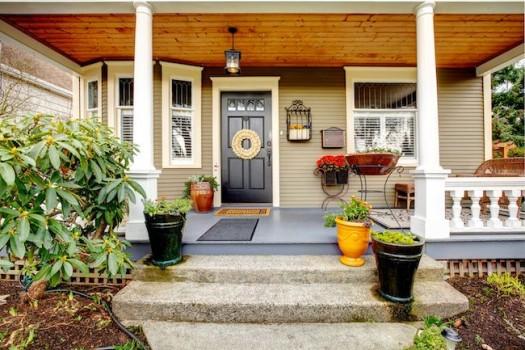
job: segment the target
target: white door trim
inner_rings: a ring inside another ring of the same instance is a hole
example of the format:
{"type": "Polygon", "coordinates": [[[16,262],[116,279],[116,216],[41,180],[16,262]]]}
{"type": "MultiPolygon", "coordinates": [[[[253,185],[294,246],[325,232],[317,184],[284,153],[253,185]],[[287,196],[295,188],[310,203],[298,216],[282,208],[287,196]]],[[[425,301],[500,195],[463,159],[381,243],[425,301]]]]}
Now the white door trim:
{"type": "MultiPolygon", "coordinates": [[[[267,91],[271,92],[272,107],[272,128],[270,137],[272,141],[272,189],[273,207],[280,207],[280,187],[279,176],[280,172],[279,151],[279,81],[280,77],[271,76],[273,77],[211,77],[212,83],[212,154],[213,174],[221,184],[221,92],[226,91],[236,92],[239,91],[251,91],[256,92],[263,91],[267,91]]],[[[214,206],[219,207],[222,203],[222,193],[220,187],[214,199],[214,206]]]]}

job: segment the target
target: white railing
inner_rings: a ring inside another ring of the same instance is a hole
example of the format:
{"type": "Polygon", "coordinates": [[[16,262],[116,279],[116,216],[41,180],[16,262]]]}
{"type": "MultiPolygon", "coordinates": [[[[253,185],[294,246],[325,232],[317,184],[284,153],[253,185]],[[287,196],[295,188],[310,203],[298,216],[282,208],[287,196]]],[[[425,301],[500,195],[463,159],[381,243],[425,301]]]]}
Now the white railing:
{"type": "Polygon", "coordinates": [[[525,233],[525,221],[520,217],[522,198],[525,194],[525,177],[449,177],[446,181],[445,190],[452,202],[450,225],[450,232],[480,232],[515,233],[520,232],[525,233]],[[500,206],[500,200],[504,196],[508,201],[508,205],[500,206]],[[501,215],[504,210],[506,215],[501,215]]]}

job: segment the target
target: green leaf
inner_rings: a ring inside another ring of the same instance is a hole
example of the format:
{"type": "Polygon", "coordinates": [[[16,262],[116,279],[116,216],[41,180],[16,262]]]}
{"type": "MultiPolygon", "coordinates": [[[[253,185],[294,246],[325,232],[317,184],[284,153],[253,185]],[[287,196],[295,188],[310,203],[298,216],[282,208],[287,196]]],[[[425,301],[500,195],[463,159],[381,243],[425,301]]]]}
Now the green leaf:
{"type": "Polygon", "coordinates": [[[107,261],[108,265],[108,269],[110,276],[113,276],[117,274],[118,270],[117,258],[116,258],[115,254],[111,253],[108,255],[108,259],[107,261]]]}
{"type": "Polygon", "coordinates": [[[147,197],[145,192],[141,185],[136,182],[136,181],[128,179],[128,184],[137,192],[144,198],[146,198],[147,197]]]}
{"type": "Polygon", "coordinates": [[[14,266],[14,264],[8,260],[4,259],[0,259],[0,269],[7,271],[14,266]]]}
{"type": "Polygon", "coordinates": [[[106,254],[102,253],[104,254],[100,254],[96,259],[91,265],[91,267],[95,268],[99,266],[106,261],[106,254]]]}
{"type": "Polygon", "coordinates": [[[6,163],[0,163],[0,175],[4,181],[5,181],[8,186],[12,186],[14,184],[15,180],[15,173],[11,165],[10,165],[6,163]]]}
{"type": "Polygon", "coordinates": [[[47,211],[51,211],[53,209],[57,207],[58,202],[57,193],[55,189],[53,188],[48,188],[46,192],[46,207],[47,211]]]}
{"type": "Polygon", "coordinates": [[[29,220],[25,217],[23,218],[18,220],[17,229],[18,238],[21,242],[25,242],[27,239],[29,235],[30,231],[30,225],[29,220]]]}
{"type": "Polygon", "coordinates": [[[60,156],[58,151],[54,145],[50,145],[48,155],[49,153],[49,159],[51,163],[52,166],[57,170],[59,170],[61,162],[60,160],[60,156]]]}
{"type": "Polygon", "coordinates": [[[47,225],[46,224],[46,219],[44,216],[37,214],[32,213],[32,214],[29,215],[30,219],[35,223],[35,222],[41,226],[47,225]]]}
{"type": "Polygon", "coordinates": [[[50,274],[51,276],[55,275],[58,271],[59,272],[63,265],[63,264],[62,260],[57,260],[53,265],[50,274]]]}
{"type": "Polygon", "coordinates": [[[13,216],[15,217],[19,215],[19,212],[16,210],[10,208],[4,207],[2,208],[0,208],[0,213],[2,213],[9,216],[13,216]]]}
{"type": "Polygon", "coordinates": [[[76,206],[80,205],[75,197],[75,196],[70,193],[63,190],[57,189],[56,190],[57,194],[63,199],[65,200],[72,205],[76,206]]]}
{"type": "Polygon", "coordinates": [[[9,234],[5,233],[5,234],[0,235],[0,249],[3,249],[5,245],[6,245],[10,238],[9,234]]]}
{"type": "Polygon", "coordinates": [[[121,203],[126,199],[126,192],[127,186],[124,184],[122,184],[119,189],[118,192],[118,202],[121,203]]]}
{"type": "Polygon", "coordinates": [[[77,151],[74,147],[64,142],[57,142],[58,145],[66,149],[67,150],[77,158],[80,158],[80,156],[77,151]]]}
{"type": "Polygon", "coordinates": [[[73,273],[73,267],[68,261],[64,262],[63,267],[64,274],[66,278],[67,279],[71,278],[71,277],[73,273]]]}
{"type": "Polygon", "coordinates": [[[68,259],[68,261],[75,269],[79,270],[83,273],[88,273],[89,271],[89,269],[87,265],[81,261],[77,259],[68,259]]]}
{"type": "Polygon", "coordinates": [[[36,163],[34,159],[28,156],[21,154],[18,156],[26,163],[32,167],[36,167],[36,163]]]}
{"type": "Polygon", "coordinates": [[[45,141],[40,141],[40,142],[34,145],[29,152],[29,154],[33,159],[37,160],[40,156],[42,150],[45,145],[45,141]]]}
{"type": "Polygon", "coordinates": [[[101,182],[103,178],[103,174],[100,168],[96,162],[92,160],[90,160],[90,162],[91,168],[94,174],[97,181],[100,182],[101,182]]]}
{"type": "Polygon", "coordinates": [[[19,240],[17,236],[11,236],[9,242],[9,248],[12,253],[17,257],[19,258],[23,258],[24,257],[26,252],[25,245],[19,240]]]}

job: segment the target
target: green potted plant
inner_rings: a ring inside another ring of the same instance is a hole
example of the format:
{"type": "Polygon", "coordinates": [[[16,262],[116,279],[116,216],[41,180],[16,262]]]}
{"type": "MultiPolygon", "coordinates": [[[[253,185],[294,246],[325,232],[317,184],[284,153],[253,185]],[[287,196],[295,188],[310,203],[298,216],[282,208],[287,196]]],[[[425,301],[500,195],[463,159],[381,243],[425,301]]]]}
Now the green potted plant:
{"type": "Polygon", "coordinates": [[[343,254],[339,261],[348,266],[357,267],[362,266],[365,262],[362,256],[367,250],[369,245],[371,223],[369,219],[369,214],[371,206],[366,202],[353,197],[348,203],[344,203],[341,207],[342,211],[339,213],[332,213],[325,215],[325,226],[330,227],[337,226],[337,240],[339,248],[343,254]]]}
{"type": "Polygon", "coordinates": [[[185,182],[184,193],[184,197],[192,200],[194,210],[199,213],[203,213],[211,211],[213,207],[214,192],[218,190],[219,186],[216,177],[209,175],[196,175],[191,177],[185,182]]]}
{"type": "Polygon", "coordinates": [[[424,240],[410,232],[392,231],[388,231],[381,232],[372,232],[372,247],[375,257],[378,273],[380,286],[379,293],[386,299],[393,302],[402,303],[407,303],[413,300],[412,290],[415,275],[423,252],[424,240]]]}
{"type": "Polygon", "coordinates": [[[398,149],[390,147],[373,147],[366,149],[366,151],[347,155],[346,160],[356,173],[360,175],[382,175],[387,174],[396,166],[402,152],[398,149]]]}
{"type": "Polygon", "coordinates": [[[191,210],[191,203],[188,199],[182,198],[181,199],[169,200],[145,201],[144,208],[145,221],[147,229],[152,252],[152,258],[151,260],[153,264],[162,268],[176,264],[182,260],[182,234],[186,219],[186,214],[191,210]]]}

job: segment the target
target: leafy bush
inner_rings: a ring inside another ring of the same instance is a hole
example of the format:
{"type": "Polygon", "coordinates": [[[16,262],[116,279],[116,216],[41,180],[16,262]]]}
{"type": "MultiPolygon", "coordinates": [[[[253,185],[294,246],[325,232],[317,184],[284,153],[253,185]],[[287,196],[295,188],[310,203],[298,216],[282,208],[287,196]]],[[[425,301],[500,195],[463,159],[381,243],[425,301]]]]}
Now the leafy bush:
{"type": "Polygon", "coordinates": [[[518,278],[513,276],[506,272],[507,273],[499,274],[493,273],[487,278],[487,282],[501,293],[506,295],[517,296],[525,296],[525,286],[518,278]]]}
{"type": "Polygon", "coordinates": [[[515,147],[517,148],[513,148],[508,151],[508,157],[512,158],[515,157],[525,157],[525,147],[515,147]]]}
{"type": "Polygon", "coordinates": [[[149,200],[144,203],[144,213],[150,216],[161,215],[176,215],[185,214],[191,210],[191,201],[185,198],[170,200],[163,200],[151,201],[149,200]]]}
{"type": "Polygon", "coordinates": [[[427,316],[424,320],[424,326],[422,330],[418,331],[414,339],[414,344],[405,350],[447,350],[446,342],[445,338],[441,334],[446,325],[439,317],[433,316],[427,316]]]}
{"type": "MultiPolygon", "coordinates": [[[[94,120],[62,120],[49,115],[38,115],[19,117],[4,117],[0,119],[0,248],[6,247],[10,260],[18,258],[25,259],[24,273],[36,280],[45,279],[53,286],[71,277],[74,268],[86,271],[89,265],[111,276],[125,272],[132,264],[125,250],[127,243],[116,238],[114,231],[127,213],[127,200],[136,201],[135,191],[144,196],[144,190],[126,175],[135,151],[133,145],[120,141],[109,128],[94,120]]],[[[0,264],[4,269],[11,266],[11,261],[2,259],[0,264]]]]}
{"type": "Polygon", "coordinates": [[[219,187],[219,184],[215,176],[207,175],[194,175],[189,178],[184,184],[183,197],[186,198],[190,198],[191,194],[191,186],[193,183],[204,182],[208,182],[213,190],[213,191],[217,191],[219,187]]]}
{"type": "Polygon", "coordinates": [[[351,200],[347,203],[342,204],[341,207],[342,211],[338,213],[331,213],[324,216],[325,227],[335,227],[336,224],[335,219],[339,216],[343,221],[368,223],[369,219],[368,219],[371,206],[370,204],[366,202],[356,198],[352,196],[351,200]]]}
{"type": "Polygon", "coordinates": [[[417,237],[413,234],[409,232],[391,231],[387,230],[383,232],[373,232],[372,234],[373,238],[379,241],[387,243],[402,245],[412,245],[416,243],[417,237]]]}

